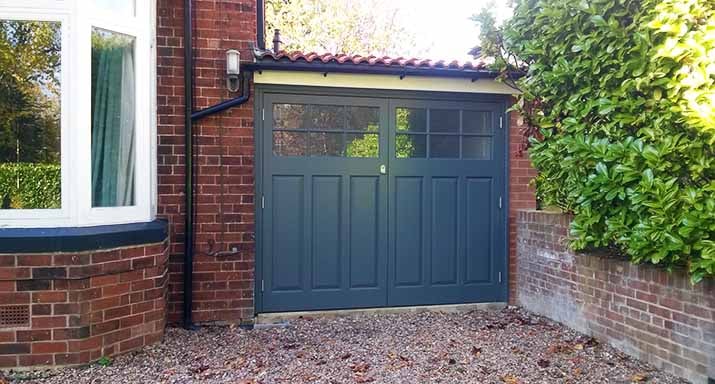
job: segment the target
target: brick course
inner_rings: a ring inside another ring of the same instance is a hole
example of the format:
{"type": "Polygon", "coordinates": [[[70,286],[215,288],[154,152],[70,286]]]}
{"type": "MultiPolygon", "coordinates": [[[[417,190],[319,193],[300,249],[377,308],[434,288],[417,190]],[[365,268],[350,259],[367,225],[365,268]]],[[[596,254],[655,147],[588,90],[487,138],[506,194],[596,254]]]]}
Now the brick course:
{"type": "Polygon", "coordinates": [[[100,358],[130,351],[157,342],[163,337],[167,314],[168,244],[164,242],[150,245],[134,246],[109,250],[75,253],[19,254],[0,254],[4,266],[0,280],[0,314],[9,308],[27,310],[29,316],[27,324],[0,324],[0,369],[15,369],[44,366],[60,366],[85,364],[100,358]]]}
{"type": "Polygon", "coordinates": [[[696,383],[708,383],[708,377],[715,378],[715,281],[711,279],[697,285],[691,285],[686,274],[681,271],[670,273],[648,265],[633,265],[626,261],[595,255],[578,254],[568,250],[567,241],[570,216],[538,211],[519,211],[517,219],[517,303],[525,308],[544,315],[580,331],[594,336],[637,358],[696,383]]]}

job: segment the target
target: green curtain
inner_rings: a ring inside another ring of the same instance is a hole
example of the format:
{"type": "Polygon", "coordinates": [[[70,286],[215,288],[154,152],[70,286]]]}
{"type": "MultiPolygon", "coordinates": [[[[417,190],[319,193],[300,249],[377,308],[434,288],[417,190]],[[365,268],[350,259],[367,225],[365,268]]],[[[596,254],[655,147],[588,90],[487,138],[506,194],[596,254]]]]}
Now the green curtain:
{"type": "Polygon", "coordinates": [[[134,204],[135,136],[135,86],[133,44],[129,38],[114,39],[105,32],[93,35],[92,62],[92,202],[94,207],[128,206],[134,204]]]}

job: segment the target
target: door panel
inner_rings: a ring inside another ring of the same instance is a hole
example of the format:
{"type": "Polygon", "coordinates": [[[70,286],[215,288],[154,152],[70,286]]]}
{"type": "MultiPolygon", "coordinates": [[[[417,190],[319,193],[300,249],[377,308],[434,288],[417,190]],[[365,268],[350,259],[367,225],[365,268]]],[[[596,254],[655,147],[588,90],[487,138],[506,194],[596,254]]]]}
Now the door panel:
{"type": "Polygon", "coordinates": [[[506,300],[506,286],[499,277],[506,267],[505,209],[498,206],[505,184],[505,132],[499,128],[498,120],[503,114],[503,103],[392,99],[387,97],[348,97],[266,93],[262,95],[265,117],[262,132],[262,181],[265,206],[261,213],[262,291],[259,311],[266,312],[502,301],[506,300]]]}
{"type": "Polygon", "coordinates": [[[390,99],[388,108],[390,115],[389,191],[390,231],[395,234],[390,239],[388,270],[388,305],[423,305],[505,300],[505,289],[498,276],[505,265],[495,263],[494,259],[507,257],[504,251],[497,252],[496,245],[503,241],[503,211],[498,208],[500,193],[494,186],[504,186],[504,159],[505,135],[498,122],[502,106],[497,103],[483,103],[390,99]]]}
{"type": "Polygon", "coordinates": [[[385,285],[380,272],[384,270],[385,251],[381,248],[385,244],[380,241],[383,237],[380,232],[385,230],[385,223],[379,222],[383,216],[379,212],[386,209],[380,203],[380,177],[358,176],[351,176],[349,196],[350,205],[349,232],[350,288],[364,288],[380,289],[385,285]]]}
{"type": "Polygon", "coordinates": [[[301,95],[267,94],[264,98],[265,119],[263,133],[263,180],[273,180],[264,186],[263,231],[263,285],[262,310],[267,312],[345,308],[376,307],[385,305],[386,290],[387,212],[387,177],[379,174],[379,166],[386,163],[387,143],[386,111],[383,101],[366,98],[325,97],[301,95]]]}

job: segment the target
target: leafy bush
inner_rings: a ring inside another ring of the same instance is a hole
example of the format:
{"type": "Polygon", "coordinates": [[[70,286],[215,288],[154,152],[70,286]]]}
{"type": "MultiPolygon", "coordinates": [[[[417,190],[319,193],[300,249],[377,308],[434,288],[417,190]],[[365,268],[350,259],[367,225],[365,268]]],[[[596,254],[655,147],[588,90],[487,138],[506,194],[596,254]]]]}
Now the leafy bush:
{"type": "Polygon", "coordinates": [[[38,209],[59,208],[61,201],[60,166],[55,164],[9,163],[0,164],[0,204],[2,209],[38,209]]]}
{"type": "Polygon", "coordinates": [[[558,206],[575,214],[571,230],[574,249],[613,247],[630,256],[633,261],[651,263],[669,268],[686,266],[694,282],[715,274],[715,3],[709,0],[519,0],[513,17],[492,39],[491,54],[497,51],[499,58],[495,64],[504,70],[523,65],[528,68],[527,74],[514,83],[524,91],[518,106],[530,124],[538,129],[531,138],[530,157],[538,171],[537,190],[544,203],[558,206]],[[509,68],[511,57],[519,59],[509,68]]]}

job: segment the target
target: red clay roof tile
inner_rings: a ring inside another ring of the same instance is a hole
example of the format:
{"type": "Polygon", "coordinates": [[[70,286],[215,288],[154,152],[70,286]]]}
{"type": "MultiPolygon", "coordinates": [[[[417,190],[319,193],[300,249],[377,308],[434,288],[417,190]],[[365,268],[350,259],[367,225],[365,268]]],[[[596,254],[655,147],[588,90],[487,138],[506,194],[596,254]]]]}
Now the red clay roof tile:
{"type": "Polygon", "coordinates": [[[312,63],[318,61],[324,63],[329,63],[362,65],[386,67],[395,67],[425,69],[442,69],[472,71],[476,71],[487,70],[487,63],[481,60],[474,62],[467,62],[461,63],[456,60],[447,63],[443,60],[433,61],[429,59],[409,58],[399,57],[393,58],[388,56],[378,57],[373,55],[367,56],[325,53],[321,54],[314,52],[305,53],[300,51],[280,51],[276,53],[269,51],[256,51],[256,59],[259,61],[283,61],[312,63]]]}

